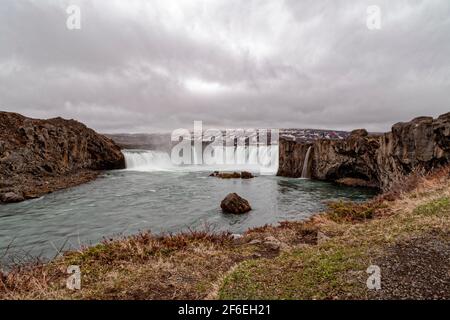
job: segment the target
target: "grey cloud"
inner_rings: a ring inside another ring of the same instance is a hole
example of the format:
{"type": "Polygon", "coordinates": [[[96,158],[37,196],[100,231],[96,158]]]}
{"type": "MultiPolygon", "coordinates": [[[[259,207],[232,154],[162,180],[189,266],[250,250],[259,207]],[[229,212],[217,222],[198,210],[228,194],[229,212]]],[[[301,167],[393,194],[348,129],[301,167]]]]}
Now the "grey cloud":
{"type": "Polygon", "coordinates": [[[288,0],[239,1],[220,0],[213,2],[194,0],[181,2],[172,0],[94,1],[3,0],[0,10],[0,109],[43,118],[58,116],[77,119],[102,132],[128,132],[172,130],[179,127],[191,127],[194,120],[203,120],[208,127],[298,127],[348,129],[364,127],[374,131],[385,131],[394,123],[421,115],[437,115],[450,110],[450,4],[447,0],[415,1],[377,1],[382,10],[382,30],[369,31],[365,26],[366,8],[374,1],[288,0]],[[82,30],[69,32],[65,26],[67,15],[65,10],[69,4],[79,4],[82,11],[82,30]]]}

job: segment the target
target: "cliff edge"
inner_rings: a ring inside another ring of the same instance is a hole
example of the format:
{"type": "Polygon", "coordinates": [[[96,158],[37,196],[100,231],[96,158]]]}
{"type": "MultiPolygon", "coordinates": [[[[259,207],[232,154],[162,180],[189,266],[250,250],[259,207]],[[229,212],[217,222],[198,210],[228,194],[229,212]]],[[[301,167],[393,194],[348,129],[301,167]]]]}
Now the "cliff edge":
{"type": "Polygon", "coordinates": [[[355,181],[359,180],[362,185],[374,186],[384,191],[388,190],[406,176],[414,172],[427,172],[450,163],[450,113],[446,113],[435,119],[431,117],[418,117],[409,122],[398,123],[393,126],[391,131],[380,135],[369,135],[365,129],[354,130],[347,139],[340,140],[320,139],[308,145],[300,144],[290,141],[280,141],[280,165],[278,175],[293,177],[300,177],[307,149],[311,146],[313,151],[308,164],[311,177],[319,180],[338,181],[351,178],[355,181]]]}
{"type": "Polygon", "coordinates": [[[111,139],[99,134],[77,121],[58,118],[46,120],[31,119],[15,113],[0,112],[0,203],[11,202],[18,202],[26,199],[35,198],[47,193],[86,182],[95,178],[100,170],[121,169],[125,167],[124,157],[120,149],[111,139]]]}

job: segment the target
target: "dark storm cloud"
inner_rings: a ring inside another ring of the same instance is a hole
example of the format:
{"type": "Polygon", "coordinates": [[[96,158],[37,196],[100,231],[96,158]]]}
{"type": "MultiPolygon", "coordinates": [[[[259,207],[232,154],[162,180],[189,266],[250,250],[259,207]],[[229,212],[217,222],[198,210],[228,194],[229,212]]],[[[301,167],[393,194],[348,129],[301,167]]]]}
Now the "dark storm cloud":
{"type": "Polygon", "coordinates": [[[205,126],[232,127],[309,127],[347,129],[362,127],[378,131],[387,130],[392,123],[421,115],[437,115],[450,110],[450,4],[447,0],[413,1],[283,0],[240,1],[220,0],[216,1],[96,0],[87,1],[3,0],[0,9],[0,109],[18,112],[35,117],[60,116],[77,119],[103,132],[172,130],[179,127],[191,127],[194,120],[203,120],[205,126]],[[72,3],[81,7],[82,30],[71,31],[66,28],[66,9],[72,3]],[[366,8],[375,4],[382,9],[381,30],[368,30],[366,26],[366,8]]]}

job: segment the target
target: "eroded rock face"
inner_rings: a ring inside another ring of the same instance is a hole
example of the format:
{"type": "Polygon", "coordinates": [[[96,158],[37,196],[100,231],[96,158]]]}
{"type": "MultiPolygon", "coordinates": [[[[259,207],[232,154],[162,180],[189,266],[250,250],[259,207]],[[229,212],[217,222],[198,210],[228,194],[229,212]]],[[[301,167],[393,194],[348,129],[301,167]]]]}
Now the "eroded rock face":
{"type": "Polygon", "coordinates": [[[306,154],[310,144],[305,144],[297,143],[294,141],[280,140],[279,151],[279,165],[278,174],[279,176],[300,177],[302,176],[303,164],[305,160],[306,154]]]}
{"type": "MultiPolygon", "coordinates": [[[[428,117],[419,117],[409,122],[393,124],[392,131],[381,135],[370,135],[363,129],[354,130],[346,140],[332,140],[320,139],[313,143],[312,177],[321,180],[336,181],[348,178],[357,179],[361,182],[366,181],[368,186],[376,186],[383,190],[387,190],[394,184],[399,181],[405,176],[416,170],[422,170],[427,171],[450,163],[450,112],[435,119],[428,117]]],[[[280,169],[278,174],[284,176],[298,177],[301,170],[308,145],[294,144],[290,141],[280,141],[280,169]]]]}
{"type": "Polygon", "coordinates": [[[0,201],[5,202],[14,202],[28,198],[36,197],[45,193],[69,186],[85,182],[97,175],[86,173],[91,170],[99,170],[120,169],[125,167],[124,157],[119,147],[115,145],[113,141],[99,134],[76,121],[59,118],[44,120],[30,119],[15,113],[0,112],[0,201]],[[83,172],[78,177],[77,172],[83,172]]]}
{"type": "Polygon", "coordinates": [[[355,178],[370,181],[377,185],[379,183],[377,174],[376,153],[379,147],[379,142],[377,137],[370,137],[358,134],[351,134],[346,140],[319,140],[314,143],[313,148],[313,153],[312,176],[317,179],[334,181],[343,178],[355,178]]]}
{"type": "Polygon", "coordinates": [[[235,193],[231,193],[226,196],[224,200],[222,200],[221,205],[222,210],[227,213],[240,214],[245,213],[251,210],[251,207],[248,201],[237,194],[235,193]]]}
{"type": "Polygon", "coordinates": [[[450,112],[435,119],[428,117],[420,117],[406,123],[397,123],[392,127],[392,131],[383,135],[380,139],[380,147],[377,153],[378,174],[382,189],[386,189],[391,185],[398,181],[404,176],[416,170],[421,170],[428,171],[450,163],[450,112]]]}

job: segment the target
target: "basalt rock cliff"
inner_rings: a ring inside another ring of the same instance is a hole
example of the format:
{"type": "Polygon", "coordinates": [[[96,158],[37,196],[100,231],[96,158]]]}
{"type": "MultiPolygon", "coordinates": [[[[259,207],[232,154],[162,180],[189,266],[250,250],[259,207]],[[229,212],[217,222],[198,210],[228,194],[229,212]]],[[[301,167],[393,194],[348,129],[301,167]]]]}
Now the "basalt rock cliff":
{"type": "Polygon", "coordinates": [[[0,202],[17,202],[25,199],[38,197],[43,194],[89,181],[96,177],[98,170],[120,169],[125,167],[124,157],[118,146],[111,140],[80,123],[74,120],[67,120],[60,118],[45,120],[31,119],[15,113],[0,112],[0,202]]]}
{"type": "MultiPolygon", "coordinates": [[[[408,122],[395,124],[390,132],[379,135],[369,135],[365,129],[354,130],[348,138],[340,140],[320,139],[312,143],[312,150],[309,168],[311,177],[319,180],[336,181],[343,181],[347,179],[354,181],[361,181],[362,185],[374,186],[386,191],[409,174],[415,171],[429,171],[433,169],[450,163],[450,113],[446,113],[435,119],[431,117],[420,117],[408,122]]],[[[278,174],[282,176],[300,177],[308,145],[280,140],[280,165],[278,174]]]]}

